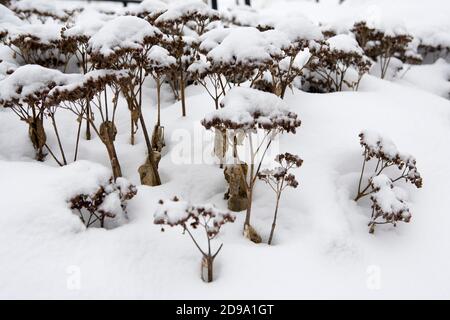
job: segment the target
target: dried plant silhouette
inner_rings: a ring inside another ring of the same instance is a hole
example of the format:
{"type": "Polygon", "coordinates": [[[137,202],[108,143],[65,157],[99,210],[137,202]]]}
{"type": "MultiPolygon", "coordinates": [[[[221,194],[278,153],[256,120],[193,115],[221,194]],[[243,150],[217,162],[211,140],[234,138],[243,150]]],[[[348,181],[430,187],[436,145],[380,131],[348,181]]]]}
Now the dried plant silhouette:
{"type": "Polygon", "coordinates": [[[213,264],[215,259],[221,250],[223,245],[222,243],[214,252],[211,243],[218,235],[223,225],[230,222],[234,222],[235,218],[231,213],[220,210],[211,205],[192,205],[187,202],[175,197],[170,200],[159,200],[159,206],[154,217],[154,223],[159,225],[178,226],[182,227],[184,233],[186,231],[202,255],[201,270],[202,279],[206,282],[212,282],[214,277],[213,270],[213,264]],[[202,229],[205,233],[207,241],[207,249],[203,249],[194,235],[193,230],[202,229]]]}

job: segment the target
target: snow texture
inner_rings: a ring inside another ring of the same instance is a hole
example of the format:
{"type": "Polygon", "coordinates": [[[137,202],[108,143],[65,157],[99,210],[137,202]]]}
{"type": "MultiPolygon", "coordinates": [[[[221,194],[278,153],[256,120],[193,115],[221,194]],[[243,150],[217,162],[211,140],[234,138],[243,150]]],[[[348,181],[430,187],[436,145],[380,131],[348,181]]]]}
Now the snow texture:
{"type": "MultiPolygon", "coordinates": [[[[153,223],[159,200],[176,194],[192,203],[212,203],[220,210],[228,206],[222,195],[228,190],[222,169],[215,165],[206,146],[214,144],[214,133],[203,129],[200,123],[215,107],[201,86],[187,86],[187,117],[180,117],[180,102],[175,100],[168,85],[163,84],[161,118],[165,128],[166,145],[159,166],[163,185],[156,187],[141,186],[137,169],[146,157],[145,141],[139,134],[133,147],[129,142],[130,118],[126,101],[120,96],[116,115],[118,132],[115,142],[124,177],[138,187],[138,194],[128,202],[127,217],[111,229],[87,228],[67,204],[70,198],[80,193],[91,194],[101,185],[108,185],[111,173],[104,145],[96,134],[91,140],[80,139],[79,160],[61,168],[50,156],[38,163],[25,126],[9,108],[0,108],[0,298],[8,299],[271,299],[449,299],[450,203],[447,199],[450,192],[450,140],[449,61],[444,58],[424,65],[406,66],[392,82],[369,75],[364,77],[357,92],[309,93],[295,89],[288,90],[284,100],[243,87],[231,89],[222,102],[225,107],[217,111],[217,116],[245,122],[252,108],[266,112],[287,108],[300,116],[303,125],[296,135],[284,135],[272,143],[276,154],[287,151],[301,155],[304,160],[301,170],[292,170],[301,183],[297,189],[286,189],[282,197],[273,245],[255,245],[242,237],[243,214],[236,214],[236,222],[222,229],[217,239],[225,245],[215,262],[216,280],[206,286],[200,279],[198,252],[179,228],[168,228],[164,233],[153,223]],[[409,224],[379,225],[374,236],[367,233],[372,203],[367,199],[354,203],[361,170],[361,151],[357,138],[362,129],[367,136],[367,142],[379,150],[378,141],[382,141],[383,152],[393,156],[400,150],[407,150],[418,159],[425,183],[419,190],[408,184],[391,188],[388,178],[380,176],[372,180],[381,190],[373,195],[384,209],[415,214],[409,224]],[[381,275],[379,287],[370,286],[374,269],[381,275]],[[79,286],[71,287],[73,275],[79,275],[79,286]]],[[[307,1],[281,1],[252,0],[254,7],[230,11],[247,27],[264,23],[272,25],[298,17],[306,17],[314,26],[347,34],[355,22],[369,19],[378,26],[406,31],[426,45],[448,45],[450,3],[446,0],[346,0],[341,6],[335,0],[307,1]]],[[[65,83],[66,77],[38,66],[18,66],[23,62],[12,56],[9,48],[0,46],[0,93],[2,97],[17,97],[17,84],[23,84],[22,92],[38,90],[50,81],[65,83]]],[[[274,209],[273,190],[259,182],[254,191],[252,225],[266,242],[269,235],[274,209]]],[[[76,115],[60,110],[56,114],[61,137],[68,159],[73,159],[78,125],[76,115]]],[[[154,83],[149,79],[143,89],[143,115],[149,124],[156,123],[156,91],[154,83]]],[[[219,48],[233,29],[205,33],[202,44],[207,52],[219,48]]],[[[0,31],[19,29],[28,22],[13,18],[10,11],[0,5],[0,31]]],[[[89,27],[89,17],[96,17],[87,12],[75,18],[87,24],[78,32],[94,35],[108,19],[105,14],[89,27]]],[[[121,4],[83,3],[87,10],[112,12],[111,19],[124,11],[121,4]]],[[[56,151],[58,144],[49,122],[45,121],[48,145],[56,151]]],[[[267,54],[273,46],[259,33],[257,47],[267,54]]],[[[115,210],[118,194],[105,201],[105,209],[115,210]]],[[[234,36],[252,46],[255,39],[234,36]]],[[[230,46],[220,54],[229,59],[230,46]]],[[[164,59],[161,51],[157,48],[154,56],[164,59]]],[[[117,184],[126,188],[127,182],[118,180],[117,184]]],[[[226,1],[232,8],[235,0],[226,1]]],[[[34,23],[29,28],[42,28],[34,23]]],[[[250,51],[244,58],[254,56],[250,51]]]]}

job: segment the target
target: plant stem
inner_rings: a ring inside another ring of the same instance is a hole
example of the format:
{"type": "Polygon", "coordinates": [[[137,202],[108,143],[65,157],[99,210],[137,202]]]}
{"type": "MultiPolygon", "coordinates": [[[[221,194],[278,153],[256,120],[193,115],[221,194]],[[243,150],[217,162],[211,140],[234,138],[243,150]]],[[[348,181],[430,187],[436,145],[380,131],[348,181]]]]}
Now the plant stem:
{"type": "Polygon", "coordinates": [[[278,192],[277,195],[276,205],[275,210],[274,217],[271,229],[270,236],[268,242],[269,245],[273,244],[272,243],[274,232],[276,226],[277,214],[278,214],[279,202],[281,196],[281,192],[278,192]]]}

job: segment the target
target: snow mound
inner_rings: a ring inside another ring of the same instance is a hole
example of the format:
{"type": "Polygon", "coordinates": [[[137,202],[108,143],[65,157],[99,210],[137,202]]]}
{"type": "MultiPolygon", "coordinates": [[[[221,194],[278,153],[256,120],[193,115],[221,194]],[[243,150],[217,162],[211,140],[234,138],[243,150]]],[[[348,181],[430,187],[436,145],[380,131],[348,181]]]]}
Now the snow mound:
{"type": "Polygon", "coordinates": [[[134,16],[120,16],[108,22],[96,33],[92,37],[89,41],[89,47],[93,52],[97,52],[106,57],[111,56],[117,49],[141,49],[144,43],[150,38],[162,36],[161,30],[153,26],[145,20],[134,16]]]}
{"type": "Polygon", "coordinates": [[[331,50],[338,51],[346,53],[352,53],[363,54],[362,50],[359,46],[355,38],[352,37],[348,35],[342,34],[334,36],[328,39],[327,42],[331,50]]]}

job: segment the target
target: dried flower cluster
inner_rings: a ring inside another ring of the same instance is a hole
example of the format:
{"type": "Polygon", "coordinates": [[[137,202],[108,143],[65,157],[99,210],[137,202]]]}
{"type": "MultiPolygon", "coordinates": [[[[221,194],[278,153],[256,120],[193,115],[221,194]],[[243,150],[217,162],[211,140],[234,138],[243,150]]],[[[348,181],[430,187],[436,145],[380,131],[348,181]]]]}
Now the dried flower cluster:
{"type": "Polygon", "coordinates": [[[364,159],[358,186],[358,190],[355,201],[367,196],[370,196],[372,203],[372,218],[369,224],[371,233],[373,233],[376,224],[392,223],[395,227],[397,221],[409,222],[411,217],[409,210],[404,198],[404,192],[393,184],[399,181],[409,182],[419,188],[424,184],[422,178],[416,167],[416,161],[414,157],[399,152],[392,141],[373,132],[365,131],[360,134],[360,143],[364,150],[363,155],[364,159]],[[375,170],[367,177],[365,172],[367,164],[372,160],[376,160],[375,170]],[[386,173],[390,168],[395,168],[401,173],[391,178],[386,173]],[[367,180],[367,185],[363,187],[363,181],[365,177],[367,180]],[[376,220],[380,218],[385,219],[381,222],[376,220]]]}
{"type": "Polygon", "coordinates": [[[320,43],[312,49],[313,55],[305,80],[309,91],[322,93],[327,92],[341,91],[346,88],[357,90],[360,82],[364,74],[368,73],[372,64],[360,49],[352,38],[346,35],[338,35],[320,43]],[[339,42],[343,41],[350,42],[351,48],[341,47],[339,42]],[[336,40],[337,44],[334,43],[336,40]]]}
{"type": "Polygon", "coordinates": [[[273,94],[250,88],[235,87],[229,91],[221,103],[222,108],[213,112],[205,117],[201,123],[207,129],[215,129],[216,135],[223,138],[219,139],[221,145],[215,146],[215,150],[221,161],[227,158],[226,153],[230,144],[232,153],[231,164],[225,168],[225,176],[230,185],[230,190],[233,197],[229,200],[236,199],[236,203],[229,201],[229,209],[240,211],[246,208],[246,218],[244,224],[244,234],[256,243],[262,241],[250,224],[253,194],[255,184],[267,151],[270,147],[274,138],[279,134],[284,132],[295,134],[297,129],[302,124],[297,114],[291,111],[280,98],[273,94]],[[237,149],[238,142],[245,139],[250,143],[250,155],[249,164],[244,163],[240,158],[237,149]],[[253,136],[259,130],[264,131],[264,139],[254,145],[253,136]],[[245,197],[239,196],[244,193],[245,197]]]}
{"type": "Polygon", "coordinates": [[[395,187],[391,179],[383,174],[377,176],[372,178],[370,182],[373,192],[370,197],[372,202],[372,211],[371,220],[369,223],[369,233],[375,233],[375,226],[381,224],[391,224],[396,227],[397,222],[403,222],[408,223],[412,217],[407,203],[405,202],[403,190],[395,187]]]}
{"type": "Polygon", "coordinates": [[[411,46],[413,40],[412,36],[406,33],[388,34],[378,29],[369,27],[366,22],[362,21],[355,24],[352,30],[359,44],[367,56],[375,61],[379,62],[381,69],[381,78],[385,78],[392,60],[397,59],[403,62],[411,64],[419,64],[422,62],[422,58],[411,46]]]}
{"type": "Polygon", "coordinates": [[[169,200],[160,200],[159,205],[154,215],[154,223],[159,225],[180,226],[183,228],[183,232],[187,232],[194,243],[202,255],[202,279],[207,282],[213,282],[213,264],[214,260],[222,248],[223,244],[214,252],[212,250],[211,242],[218,234],[222,226],[230,222],[234,222],[235,218],[230,212],[220,210],[211,205],[193,205],[176,197],[169,200]],[[207,239],[207,250],[203,249],[194,235],[193,229],[199,229],[203,229],[207,239]]]}
{"type": "Polygon", "coordinates": [[[100,185],[98,189],[94,192],[89,194],[80,194],[73,197],[69,200],[70,208],[77,211],[80,218],[86,227],[96,226],[105,227],[105,219],[109,218],[112,219],[118,216],[126,216],[126,211],[127,201],[133,198],[137,193],[136,187],[123,178],[116,179],[116,181],[112,177],[106,185],[100,185]]]}

